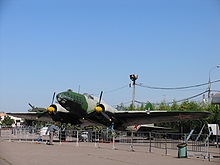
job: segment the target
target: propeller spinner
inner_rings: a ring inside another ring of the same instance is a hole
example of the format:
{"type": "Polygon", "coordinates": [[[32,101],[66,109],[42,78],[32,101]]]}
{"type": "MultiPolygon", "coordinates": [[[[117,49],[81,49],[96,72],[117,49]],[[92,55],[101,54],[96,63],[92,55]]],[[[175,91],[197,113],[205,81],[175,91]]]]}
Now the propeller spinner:
{"type": "Polygon", "coordinates": [[[48,110],[38,115],[38,119],[39,118],[47,114],[54,114],[56,110],[56,107],[54,106],[53,105],[54,100],[55,96],[56,93],[54,92],[53,94],[52,101],[51,105],[46,109],[48,110]]]}
{"type": "Polygon", "coordinates": [[[53,104],[55,96],[56,93],[54,91],[51,104],[47,109],[47,112],[50,113],[56,112],[55,111],[56,109],[57,108],[53,106],[53,104]]]}
{"type": "Polygon", "coordinates": [[[97,104],[96,108],[95,106],[95,111],[101,113],[104,117],[110,121],[112,121],[112,119],[106,114],[104,110],[105,110],[105,109],[104,105],[101,104],[102,94],[103,96],[103,91],[101,91],[99,101],[97,104]]]}
{"type": "Polygon", "coordinates": [[[99,112],[104,111],[104,108],[102,104],[101,105],[102,94],[103,96],[103,91],[101,91],[100,95],[99,100],[96,107],[95,106],[95,111],[99,112]]]}
{"type": "Polygon", "coordinates": [[[51,113],[55,111],[55,108],[53,106],[49,106],[47,109],[47,111],[51,113]]]}

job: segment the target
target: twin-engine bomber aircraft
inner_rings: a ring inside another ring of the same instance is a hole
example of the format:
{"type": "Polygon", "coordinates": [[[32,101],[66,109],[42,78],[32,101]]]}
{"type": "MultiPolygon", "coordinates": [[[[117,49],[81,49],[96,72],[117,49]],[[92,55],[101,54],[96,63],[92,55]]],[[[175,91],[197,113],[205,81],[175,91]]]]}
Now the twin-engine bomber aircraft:
{"type": "Polygon", "coordinates": [[[198,119],[207,117],[211,115],[209,112],[204,112],[170,111],[152,111],[148,110],[144,111],[119,111],[102,101],[102,91],[100,97],[100,98],[95,97],[88,94],[79,94],[68,90],[68,91],[57,94],[56,99],[59,104],[56,103],[49,106],[45,112],[30,112],[6,113],[9,115],[22,118],[31,120],[48,121],[57,121],[63,123],[71,123],[77,125],[103,125],[108,127],[110,126],[114,126],[114,129],[121,130],[125,130],[129,126],[146,124],[166,122],[171,122],[181,120],[187,120],[198,119]]]}

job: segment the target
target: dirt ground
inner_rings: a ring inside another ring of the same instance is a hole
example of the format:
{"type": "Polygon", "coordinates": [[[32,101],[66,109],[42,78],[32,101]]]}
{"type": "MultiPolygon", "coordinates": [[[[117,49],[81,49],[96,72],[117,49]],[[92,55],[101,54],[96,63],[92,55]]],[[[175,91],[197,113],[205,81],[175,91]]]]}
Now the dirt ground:
{"type": "Polygon", "coordinates": [[[203,159],[200,157],[178,158],[175,150],[175,153],[168,152],[168,155],[165,155],[163,150],[153,150],[150,154],[147,150],[145,151],[138,151],[132,152],[126,147],[120,146],[115,150],[112,149],[112,144],[100,144],[99,147],[95,146],[94,143],[81,143],[77,147],[75,143],[56,143],[53,145],[46,145],[45,143],[39,144],[32,142],[16,142],[0,141],[0,165],[94,165],[115,165],[113,164],[120,165],[130,164],[135,165],[155,165],[159,164],[168,165],[207,165],[205,164],[215,165],[220,164],[220,159],[211,160],[211,163],[207,159],[203,159]]]}

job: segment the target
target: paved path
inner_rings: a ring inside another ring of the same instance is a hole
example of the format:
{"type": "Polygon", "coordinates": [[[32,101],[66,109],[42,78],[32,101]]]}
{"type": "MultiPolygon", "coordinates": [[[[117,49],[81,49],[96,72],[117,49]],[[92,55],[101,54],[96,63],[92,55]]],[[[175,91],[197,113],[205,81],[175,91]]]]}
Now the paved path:
{"type": "Polygon", "coordinates": [[[65,143],[61,144],[57,143],[53,146],[42,144],[37,144],[29,142],[12,142],[0,141],[0,165],[215,165],[220,164],[219,159],[212,162],[199,158],[184,158],[180,159],[174,156],[170,155],[166,156],[160,151],[154,151],[153,153],[145,152],[130,152],[126,150],[111,150],[111,144],[102,144],[102,148],[95,148],[94,143],[80,143],[79,147],[72,143],[65,143]]]}

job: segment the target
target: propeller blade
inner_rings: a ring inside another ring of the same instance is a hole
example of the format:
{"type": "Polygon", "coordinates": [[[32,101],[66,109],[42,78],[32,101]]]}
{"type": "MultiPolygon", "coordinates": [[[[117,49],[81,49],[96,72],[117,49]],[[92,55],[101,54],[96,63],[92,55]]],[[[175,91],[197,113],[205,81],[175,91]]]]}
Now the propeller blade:
{"type": "Polygon", "coordinates": [[[101,102],[102,97],[103,93],[103,91],[101,91],[99,100],[98,104],[102,103],[101,102]]]}
{"type": "Polygon", "coordinates": [[[53,94],[51,106],[53,104],[55,96],[56,93],[54,92],[53,94]]]}
{"type": "Polygon", "coordinates": [[[28,103],[28,104],[33,110],[35,108],[32,104],[28,103]]]}
{"type": "Polygon", "coordinates": [[[101,111],[100,113],[107,119],[110,121],[112,121],[112,120],[105,112],[101,111]]]}

